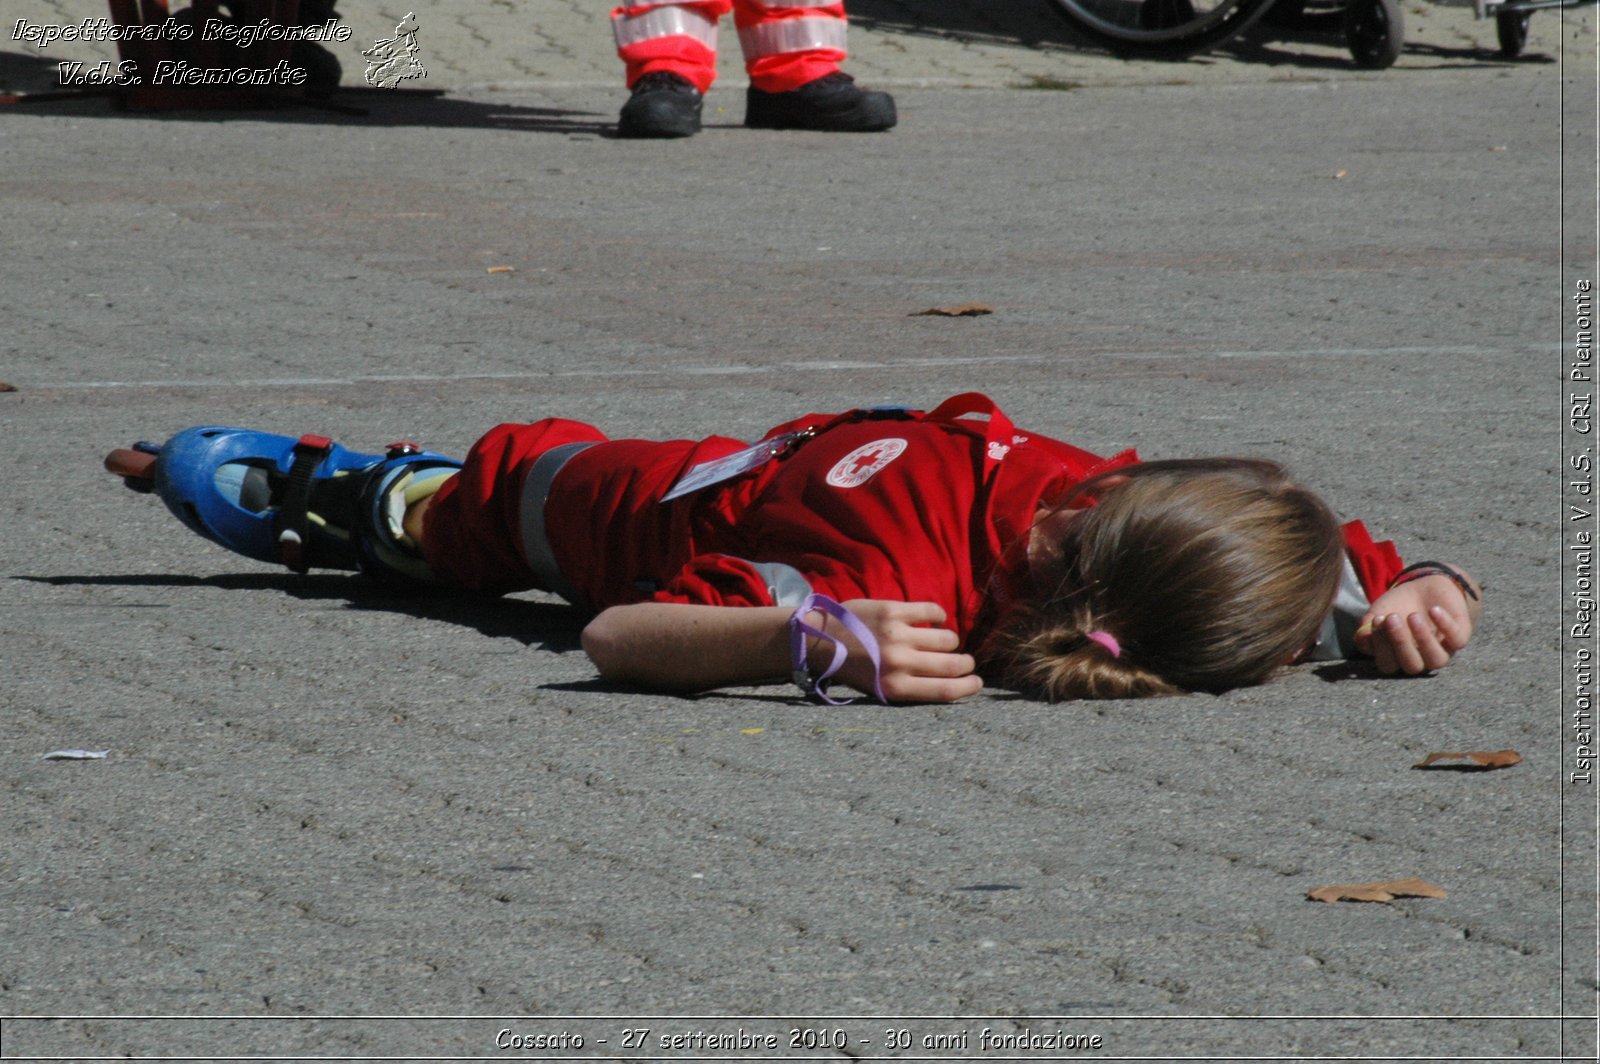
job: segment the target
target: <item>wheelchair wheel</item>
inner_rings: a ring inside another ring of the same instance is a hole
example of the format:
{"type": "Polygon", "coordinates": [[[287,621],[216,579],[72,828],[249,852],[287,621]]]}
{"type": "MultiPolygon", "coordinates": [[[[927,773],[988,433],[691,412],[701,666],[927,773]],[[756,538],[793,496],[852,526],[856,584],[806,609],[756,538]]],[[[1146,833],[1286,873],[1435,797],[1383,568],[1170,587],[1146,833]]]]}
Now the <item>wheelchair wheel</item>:
{"type": "Polygon", "coordinates": [[[1401,54],[1404,40],[1403,18],[1397,0],[1350,0],[1344,14],[1344,35],[1351,54],[1358,66],[1368,69],[1384,69],[1392,66],[1401,54]]]}
{"type": "Polygon", "coordinates": [[[1496,15],[1496,25],[1500,54],[1506,58],[1515,58],[1521,54],[1526,43],[1530,17],[1528,13],[1501,12],[1496,15]]]}
{"type": "Polygon", "coordinates": [[[1080,35],[1120,56],[1138,58],[1183,59],[1223,43],[1247,28],[1271,7],[1275,0],[1054,0],[1059,11],[1080,35]]]}
{"type": "Polygon", "coordinates": [[[1295,33],[1338,36],[1342,31],[1345,3],[1341,0],[1275,0],[1261,20],[1262,25],[1295,33]]]}

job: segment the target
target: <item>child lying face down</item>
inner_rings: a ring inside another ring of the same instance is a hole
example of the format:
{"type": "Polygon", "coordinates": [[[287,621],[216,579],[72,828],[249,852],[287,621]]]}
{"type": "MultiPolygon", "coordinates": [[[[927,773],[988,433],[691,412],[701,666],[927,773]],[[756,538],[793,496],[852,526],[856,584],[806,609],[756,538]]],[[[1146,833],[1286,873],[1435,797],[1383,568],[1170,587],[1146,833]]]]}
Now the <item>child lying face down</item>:
{"type": "Polygon", "coordinates": [[[875,408],[801,417],[774,428],[753,446],[721,436],[695,441],[610,440],[594,427],[563,419],[497,426],[475,444],[464,464],[399,444],[383,455],[354,454],[321,437],[288,438],[234,429],[190,429],[157,448],[112,452],[107,466],[156,491],[191,529],[249,557],[307,567],[360,568],[376,578],[494,594],[539,587],[594,612],[582,644],[603,677],[659,690],[690,691],[789,678],[818,698],[839,682],[887,701],[949,702],[978,693],[985,678],[1049,700],[1214,691],[1260,682],[1290,660],[1371,655],[1384,674],[1438,670],[1467,644],[1481,612],[1481,589],[1460,568],[1430,561],[1404,569],[1391,544],[1373,542],[1358,521],[1341,527],[1324,503],[1270,462],[1241,458],[1141,463],[1131,451],[1106,458],[1017,427],[986,397],[967,392],[927,412],[875,408]]]}

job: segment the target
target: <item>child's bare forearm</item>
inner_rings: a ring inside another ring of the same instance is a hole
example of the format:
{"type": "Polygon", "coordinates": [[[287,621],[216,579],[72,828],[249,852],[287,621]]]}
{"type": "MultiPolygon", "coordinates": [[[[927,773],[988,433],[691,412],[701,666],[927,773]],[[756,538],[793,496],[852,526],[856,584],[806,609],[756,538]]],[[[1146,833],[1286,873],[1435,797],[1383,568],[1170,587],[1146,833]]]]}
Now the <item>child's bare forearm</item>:
{"type": "Polygon", "coordinates": [[[604,678],[656,688],[683,691],[707,690],[722,686],[762,683],[787,677],[790,671],[787,622],[793,611],[784,607],[734,607],[648,602],[608,608],[587,625],[582,636],[583,648],[604,678]]]}
{"type": "MultiPolygon", "coordinates": [[[[606,609],[583,632],[583,647],[604,678],[665,690],[694,691],[788,679],[794,670],[789,622],[795,611],[787,607],[735,607],[664,603],[640,603],[606,609]]],[[[870,635],[878,661],[833,619],[816,610],[810,621],[826,630],[831,639],[809,639],[806,666],[813,677],[831,663],[836,638],[849,655],[836,679],[862,692],[882,691],[885,700],[907,702],[950,702],[976,694],[982,687],[973,657],[961,651],[957,634],[945,627],[946,613],[936,604],[860,599],[844,604],[870,635]]]]}

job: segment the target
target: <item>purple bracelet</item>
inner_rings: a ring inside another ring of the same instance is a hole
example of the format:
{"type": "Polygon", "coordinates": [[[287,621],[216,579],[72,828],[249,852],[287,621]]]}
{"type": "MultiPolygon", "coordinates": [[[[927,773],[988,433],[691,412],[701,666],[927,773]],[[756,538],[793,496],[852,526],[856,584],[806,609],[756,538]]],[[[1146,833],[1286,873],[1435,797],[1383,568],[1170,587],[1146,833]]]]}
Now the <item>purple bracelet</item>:
{"type": "Polygon", "coordinates": [[[880,650],[876,639],[864,623],[839,602],[825,595],[813,593],[801,603],[789,620],[793,669],[792,679],[808,697],[830,705],[847,705],[854,699],[834,699],[826,693],[825,685],[843,666],[848,656],[848,649],[838,640],[820,628],[807,623],[806,618],[814,610],[836,619],[862,646],[874,666],[872,695],[881,703],[887,703],[882,691],[880,650]],[[820,675],[812,676],[809,667],[808,637],[830,641],[833,645],[833,653],[829,664],[820,675]]]}

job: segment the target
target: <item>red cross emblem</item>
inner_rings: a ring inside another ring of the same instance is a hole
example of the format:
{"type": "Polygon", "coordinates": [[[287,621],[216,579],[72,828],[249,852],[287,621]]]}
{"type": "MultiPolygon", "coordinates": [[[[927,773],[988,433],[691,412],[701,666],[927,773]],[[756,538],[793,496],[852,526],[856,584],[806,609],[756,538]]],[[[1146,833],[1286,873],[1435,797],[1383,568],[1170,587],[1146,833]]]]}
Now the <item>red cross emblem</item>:
{"type": "Polygon", "coordinates": [[[901,438],[884,438],[858,447],[840,459],[830,470],[825,481],[834,487],[853,488],[863,484],[905,451],[908,442],[901,438]]]}
{"type": "Polygon", "coordinates": [[[877,462],[881,458],[882,451],[874,446],[874,449],[855,458],[851,468],[852,475],[858,475],[877,462]]]}

